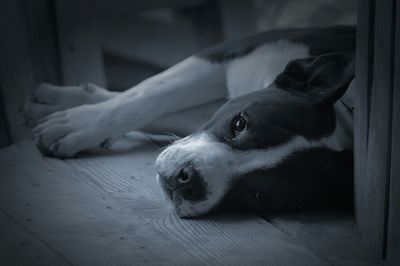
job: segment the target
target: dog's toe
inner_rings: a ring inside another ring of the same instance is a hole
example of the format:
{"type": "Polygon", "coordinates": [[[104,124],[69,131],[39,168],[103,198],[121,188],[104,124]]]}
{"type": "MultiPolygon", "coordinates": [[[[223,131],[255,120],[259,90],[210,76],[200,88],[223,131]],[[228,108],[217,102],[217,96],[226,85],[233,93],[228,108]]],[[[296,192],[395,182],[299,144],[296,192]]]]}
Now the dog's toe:
{"type": "Polygon", "coordinates": [[[42,139],[43,138],[41,134],[40,136],[36,137],[35,140],[35,144],[36,148],[40,151],[40,153],[46,156],[52,156],[51,152],[49,151],[48,147],[47,147],[43,144],[42,139]]]}
{"type": "Polygon", "coordinates": [[[71,133],[71,132],[70,128],[66,125],[62,124],[57,124],[53,126],[48,128],[47,128],[41,132],[42,136],[42,142],[45,147],[49,147],[53,144],[58,140],[71,133]]]}
{"type": "Polygon", "coordinates": [[[92,145],[85,137],[83,134],[79,133],[72,133],[55,142],[51,147],[50,145],[50,151],[52,152],[53,156],[55,156],[59,158],[70,158],[76,156],[80,151],[84,151],[90,148],[92,145]]]}

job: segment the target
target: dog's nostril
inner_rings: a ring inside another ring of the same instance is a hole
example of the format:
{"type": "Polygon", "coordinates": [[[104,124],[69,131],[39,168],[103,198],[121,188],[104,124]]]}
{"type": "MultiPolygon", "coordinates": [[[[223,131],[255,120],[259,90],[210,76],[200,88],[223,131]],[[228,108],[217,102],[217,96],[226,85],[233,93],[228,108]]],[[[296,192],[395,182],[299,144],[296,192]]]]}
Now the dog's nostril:
{"type": "Polygon", "coordinates": [[[201,178],[195,168],[190,164],[181,170],[175,178],[175,191],[179,193],[186,199],[190,200],[194,200],[199,199],[203,197],[205,192],[204,189],[201,178]]]}

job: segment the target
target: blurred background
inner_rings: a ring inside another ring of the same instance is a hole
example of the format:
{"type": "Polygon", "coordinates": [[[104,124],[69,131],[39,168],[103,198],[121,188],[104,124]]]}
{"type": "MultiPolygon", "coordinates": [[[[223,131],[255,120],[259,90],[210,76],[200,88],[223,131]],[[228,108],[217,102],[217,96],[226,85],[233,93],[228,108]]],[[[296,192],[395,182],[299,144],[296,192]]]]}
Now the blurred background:
{"type": "Polygon", "coordinates": [[[109,89],[121,91],[133,86],[142,80],[163,70],[204,48],[220,42],[271,29],[293,27],[323,26],[356,23],[356,0],[116,0],[112,1],[100,0],[71,0],[67,1],[45,0],[0,0],[0,59],[0,147],[4,147],[15,141],[28,137],[30,129],[23,125],[23,120],[18,113],[18,106],[23,102],[25,95],[35,88],[38,83],[45,82],[63,85],[76,85],[82,82],[92,82],[109,89]]]}

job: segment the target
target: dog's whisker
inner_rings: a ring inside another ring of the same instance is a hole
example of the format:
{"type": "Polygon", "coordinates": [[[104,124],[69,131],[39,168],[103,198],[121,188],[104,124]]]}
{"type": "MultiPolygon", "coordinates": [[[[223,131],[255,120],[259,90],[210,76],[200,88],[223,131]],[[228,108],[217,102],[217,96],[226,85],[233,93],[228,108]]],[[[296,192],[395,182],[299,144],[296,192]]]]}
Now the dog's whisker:
{"type": "Polygon", "coordinates": [[[158,151],[161,151],[159,152],[163,151],[173,143],[168,143],[170,144],[167,144],[159,148],[158,151]]]}
{"type": "Polygon", "coordinates": [[[166,132],[164,133],[175,138],[175,140],[174,141],[182,138],[180,137],[175,134],[171,132],[166,132]]]}
{"type": "MultiPolygon", "coordinates": [[[[159,152],[161,152],[176,141],[182,138],[173,133],[169,132],[165,132],[165,134],[170,136],[174,138],[175,139],[167,140],[165,141],[167,142],[169,142],[158,149],[156,150],[159,152]]],[[[151,140],[155,142],[159,145],[161,145],[162,142],[158,141],[156,141],[152,138],[150,136],[148,137],[152,139],[151,140]]]]}

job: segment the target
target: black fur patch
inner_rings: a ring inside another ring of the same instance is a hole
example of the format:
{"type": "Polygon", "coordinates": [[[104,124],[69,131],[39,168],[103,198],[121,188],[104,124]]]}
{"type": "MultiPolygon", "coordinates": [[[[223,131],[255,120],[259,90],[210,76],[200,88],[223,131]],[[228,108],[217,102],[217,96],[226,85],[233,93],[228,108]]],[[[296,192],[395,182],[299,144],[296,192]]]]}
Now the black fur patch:
{"type": "Polygon", "coordinates": [[[316,148],[295,153],[277,166],[271,169],[260,170],[241,176],[239,181],[236,183],[221,204],[219,209],[241,209],[251,211],[267,211],[288,209],[307,208],[334,207],[352,207],[353,197],[353,155],[351,151],[337,152],[326,149],[316,148]]]}
{"type": "Polygon", "coordinates": [[[245,150],[266,149],[277,146],[289,141],[293,136],[302,136],[311,140],[316,140],[331,134],[335,127],[336,123],[334,110],[332,105],[321,107],[315,107],[309,99],[280,89],[273,89],[269,90],[261,90],[242,96],[230,101],[221,107],[215,114],[212,119],[198,130],[209,132],[216,136],[220,141],[235,149],[245,150]],[[247,127],[244,131],[237,135],[232,132],[231,125],[232,121],[239,113],[247,122],[247,127]]]}

